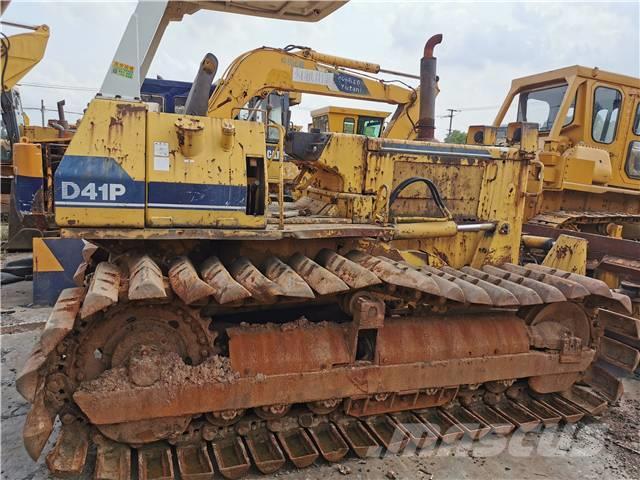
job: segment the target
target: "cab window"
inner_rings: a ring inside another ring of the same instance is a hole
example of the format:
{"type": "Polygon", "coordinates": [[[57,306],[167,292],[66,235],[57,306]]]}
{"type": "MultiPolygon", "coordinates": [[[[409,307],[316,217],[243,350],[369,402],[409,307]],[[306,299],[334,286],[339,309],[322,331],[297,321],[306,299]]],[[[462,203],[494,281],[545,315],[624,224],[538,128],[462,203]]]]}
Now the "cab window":
{"type": "Polygon", "coordinates": [[[343,133],[352,134],[356,133],[355,132],[355,122],[354,118],[353,118],[348,117],[343,120],[343,133]]]}
{"type": "Polygon", "coordinates": [[[358,118],[358,124],[357,133],[361,135],[365,135],[369,137],[379,137],[382,129],[383,122],[383,118],[363,117],[358,118]]]}
{"type": "Polygon", "coordinates": [[[609,144],[614,141],[622,98],[621,94],[618,90],[606,87],[596,87],[594,94],[592,128],[592,137],[595,142],[609,144]]]}
{"type": "Polygon", "coordinates": [[[636,105],[636,110],[632,128],[634,135],[640,135],[640,103],[638,103],[637,107],[636,105]]]}
{"type": "MultiPolygon", "coordinates": [[[[568,88],[568,84],[564,84],[555,86],[520,92],[518,103],[518,108],[517,121],[524,122],[537,123],[540,132],[545,132],[550,131],[556,119],[559,110],[568,88]]],[[[573,121],[575,106],[575,97],[563,121],[562,127],[569,125],[573,121]]]]}
{"type": "MultiPolygon", "coordinates": [[[[629,146],[625,168],[627,175],[631,178],[640,179],[640,141],[632,141],[629,146]]],[[[638,118],[636,115],[636,119],[638,118]]]]}
{"type": "Polygon", "coordinates": [[[328,132],[329,128],[328,127],[328,116],[326,115],[321,115],[323,116],[316,117],[312,119],[312,128],[317,129],[321,132],[328,132]]]}

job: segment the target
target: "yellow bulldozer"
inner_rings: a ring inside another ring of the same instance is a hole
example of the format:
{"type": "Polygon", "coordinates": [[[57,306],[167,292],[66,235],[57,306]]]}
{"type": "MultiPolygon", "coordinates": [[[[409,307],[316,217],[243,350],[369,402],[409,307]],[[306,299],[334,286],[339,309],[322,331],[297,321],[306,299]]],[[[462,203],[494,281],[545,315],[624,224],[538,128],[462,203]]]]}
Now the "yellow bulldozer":
{"type": "MultiPolygon", "coordinates": [[[[62,291],[35,349],[16,380],[17,390],[32,404],[24,428],[25,448],[38,460],[59,418],[63,426],[45,462],[54,475],[67,476],[83,472],[90,444],[96,444],[95,478],[210,478],[216,471],[230,479],[242,476],[252,467],[271,475],[288,461],[302,469],[320,458],[335,463],[351,451],[360,456],[400,451],[411,442],[420,449],[435,443],[536,428],[598,414],[621,395],[621,383],[595,363],[604,329],[597,319],[598,307],[631,309],[629,297],[613,291],[600,280],[538,264],[519,264],[529,170],[535,167],[539,132],[520,122],[521,136],[508,146],[452,145],[435,142],[436,48],[442,37],[428,39],[420,65],[420,100],[416,118],[416,141],[327,132],[288,132],[276,122],[238,119],[230,102],[254,91],[221,90],[209,97],[214,62],[205,57],[185,105],[185,115],[156,112],[140,99],[139,87],[167,23],[202,8],[294,20],[319,21],[342,2],[236,2],[157,2],[140,2],[127,27],[99,94],[91,103],[55,174],[55,216],[63,237],[89,239],[75,287],[62,291]],[[268,140],[276,137],[278,158],[289,157],[300,170],[293,202],[284,203],[282,169],[277,201],[271,202],[266,181],[268,140]]],[[[348,72],[314,67],[297,58],[288,74],[313,88],[361,88],[348,72]]]]}

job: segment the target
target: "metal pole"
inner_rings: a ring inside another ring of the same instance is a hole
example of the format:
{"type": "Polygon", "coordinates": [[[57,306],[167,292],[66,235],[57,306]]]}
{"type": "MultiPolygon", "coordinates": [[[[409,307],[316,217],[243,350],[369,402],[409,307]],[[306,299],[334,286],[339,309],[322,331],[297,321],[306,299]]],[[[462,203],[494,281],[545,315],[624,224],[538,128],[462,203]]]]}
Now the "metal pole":
{"type": "Polygon", "coordinates": [[[445,117],[449,117],[449,123],[448,136],[451,134],[452,130],[452,122],[454,114],[461,111],[461,110],[452,109],[448,109],[446,110],[450,113],[445,117]]]}
{"type": "Polygon", "coordinates": [[[45,108],[44,101],[45,100],[41,99],[41,117],[42,127],[46,126],[45,125],[45,108]]]}

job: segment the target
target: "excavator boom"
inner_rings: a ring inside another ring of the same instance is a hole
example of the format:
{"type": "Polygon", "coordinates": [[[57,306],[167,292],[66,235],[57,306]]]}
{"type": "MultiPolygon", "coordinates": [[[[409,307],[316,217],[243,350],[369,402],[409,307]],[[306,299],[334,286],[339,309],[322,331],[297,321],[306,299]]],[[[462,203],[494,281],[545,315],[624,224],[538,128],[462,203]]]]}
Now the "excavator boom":
{"type": "Polygon", "coordinates": [[[36,65],[42,60],[46,49],[49,38],[49,27],[44,25],[29,27],[8,22],[2,20],[2,25],[15,26],[30,29],[34,31],[27,33],[23,33],[7,37],[3,36],[2,42],[1,59],[0,68],[2,72],[2,87],[3,91],[9,91],[36,65]]]}

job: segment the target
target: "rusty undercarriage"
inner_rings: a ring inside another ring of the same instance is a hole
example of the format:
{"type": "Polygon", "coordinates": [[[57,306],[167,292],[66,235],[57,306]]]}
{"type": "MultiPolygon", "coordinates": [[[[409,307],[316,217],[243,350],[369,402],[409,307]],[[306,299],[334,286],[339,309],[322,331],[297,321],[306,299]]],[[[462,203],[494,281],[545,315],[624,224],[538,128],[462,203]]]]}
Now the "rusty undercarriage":
{"type": "Polygon", "coordinates": [[[324,248],[312,255],[295,252],[286,256],[266,256],[259,262],[246,257],[226,258],[210,257],[196,264],[184,256],[164,265],[160,253],[128,253],[108,257],[91,247],[78,274],[80,284],[86,277],[89,286],[66,290],[58,301],[39,344],[16,382],[19,390],[33,405],[24,428],[25,444],[31,456],[37,460],[51,434],[56,416],[62,420],[62,431],[46,462],[53,474],[68,476],[82,472],[91,442],[97,445],[96,479],[128,479],[135,470],[140,478],[174,478],[173,454],[182,479],[210,478],[216,470],[229,479],[243,476],[253,464],[262,473],[274,473],[288,459],[301,468],[321,457],[334,463],[351,451],[360,456],[400,451],[410,443],[421,449],[438,441],[453,442],[465,435],[476,439],[491,432],[503,434],[599,414],[622,393],[619,382],[594,362],[604,329],[595,315],[598,307],[630,309],[629,300],[597,280],[536,265],[511,265],[454,268],[411,267],[391,250],[384,256],[356,248],[346,251],[324,248]]]}

